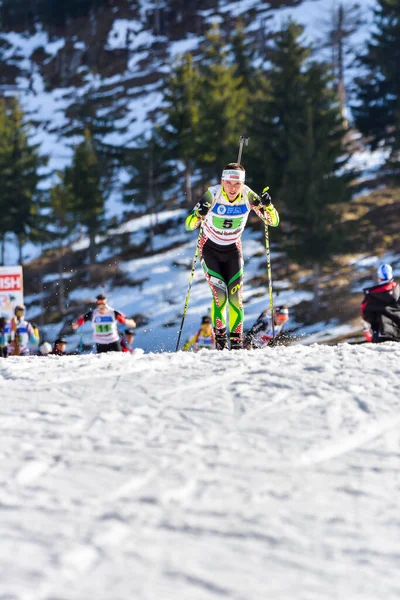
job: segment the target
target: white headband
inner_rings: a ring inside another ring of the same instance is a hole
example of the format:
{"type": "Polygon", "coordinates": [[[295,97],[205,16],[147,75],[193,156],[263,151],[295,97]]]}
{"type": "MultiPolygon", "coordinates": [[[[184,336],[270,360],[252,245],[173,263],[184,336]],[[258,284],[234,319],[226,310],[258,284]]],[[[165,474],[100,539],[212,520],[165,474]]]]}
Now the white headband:
{"type": "Polygon", "coordinates": [[[241,170],[230,169],[228,170],[223,170],[222,175],[222,179],[225,180],[244,183],[245,179],[245,172],[241,170]]]}

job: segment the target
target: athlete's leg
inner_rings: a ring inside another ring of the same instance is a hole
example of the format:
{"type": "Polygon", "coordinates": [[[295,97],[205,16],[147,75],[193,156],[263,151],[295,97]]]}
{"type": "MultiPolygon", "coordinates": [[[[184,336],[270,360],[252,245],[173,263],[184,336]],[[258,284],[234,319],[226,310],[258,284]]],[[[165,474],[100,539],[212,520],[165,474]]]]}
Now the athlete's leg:
{"type": "Polygon", "coordinates": [[[243,259],[241,245],[238,245],[236,252],[232,251],[229,261],[224,266],[224,274],[228,279],[228,294],[229,316],[229,327],[231,344],[231,348],[241,348],[243,344],[244,314],[243,305],[243,259]]]}
{"type": "Polygon", "coordinates": [[[242,291],[243,281],[243,271],[241,268],[232,278],[229,282],[228,287],[229,317],[229,326],[231,342],[231,346],[235,341],[239,342],[238,346],[242,347],[243,337],[243,328],[244,320],[243,299],[242,291]]]}
{"type": "Polygon", "coordinates": [[[227,293],[227,286],[221,274],[221,265],[217,254],[208,240],[200,241],[199,247],[200,249],[201,263],[212,294],[211,317],[216,337],[216,344],[218,349],[222,349],[227,346],[226,325],[227,293]]]}
{"type": "Polygon", "coordinates": [[[119,341],[115,341],[117,342],[105,343],[97,343],[96,346],[97,353],[103,353],[115,351],[121,352],[121,347],[119,341]]]}

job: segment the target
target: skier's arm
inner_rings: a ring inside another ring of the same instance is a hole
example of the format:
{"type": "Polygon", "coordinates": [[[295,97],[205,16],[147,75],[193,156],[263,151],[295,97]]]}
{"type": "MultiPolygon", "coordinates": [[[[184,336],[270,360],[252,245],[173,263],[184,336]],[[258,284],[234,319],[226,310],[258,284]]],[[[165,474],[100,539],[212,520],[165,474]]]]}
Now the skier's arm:
{"type": "Polygon", "coordinates": [[[268,321],[257,321],[252,327],[248,333],[253,335],[261,331],[269,329],[268,328],[268,321]]]}
{"type": "Polygon", "coordinates": [[[251,207],[255,212],[259,218],[263,220],[265,224],[269,226],[276,227],[279,225],[279,215],[272,203],[271,198],[267,191],[267,187],[259,197],[255,192],[251,191],[249,198],[250,203],[251,207]]]}
{"type": "Polygon", "coordinates": [[[128,318],[123,314],[118,311],[114,311],[116,320],[120,323],[127,326],[128,327],[135,328],[136,326],[136,322],[132,319],[128,318]]]}
{"type": "Polygon", "coordinates": [[[212,200],[213,200],[211,192],[208,189],[207,191],[200,200],[194,207],[191,212],[186,219],[185,223],[185,227],[187,231],[192,231],[200,226],[201,222],[202,222],[209,211],[212,205],[212,200]]]}
{"type": "Polygon", "coordinates": [[[136,321],[134,319],[126,318],[125,323],[125,325],[131,328],[135,328],[136,326],[136,321]]]}
{"type": "Polygon", "coordinates": [[[72,322],[72,327],[74,330],[81,326],[86,322],[92,319],[93,312],[91,309],[89,312],[84,315],[80,316],[76,321],[72,322]]]}
{"type": "Polygon", "coordinates": [[[197,334],[196,334],[186,342],[183,346],[182,350],[184,351],[188,351],[195,342],[197,338],[197,334]]]}

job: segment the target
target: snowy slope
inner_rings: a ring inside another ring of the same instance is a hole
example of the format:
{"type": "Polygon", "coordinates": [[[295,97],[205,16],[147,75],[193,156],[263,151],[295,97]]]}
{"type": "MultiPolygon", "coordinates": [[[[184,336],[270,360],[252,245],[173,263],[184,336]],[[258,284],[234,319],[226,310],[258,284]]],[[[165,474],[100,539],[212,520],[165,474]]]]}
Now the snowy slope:
{"type": "Polygon", "coordinates": [[[254,351],[119,355],[0,359],[1,460],[0,499],[0,599],[5,600],[213,600],[220,597],[232,600],[397,600],[400,595],[400,487],[399,344],[388,343],[383,345],[297,346],[254,351]]]}

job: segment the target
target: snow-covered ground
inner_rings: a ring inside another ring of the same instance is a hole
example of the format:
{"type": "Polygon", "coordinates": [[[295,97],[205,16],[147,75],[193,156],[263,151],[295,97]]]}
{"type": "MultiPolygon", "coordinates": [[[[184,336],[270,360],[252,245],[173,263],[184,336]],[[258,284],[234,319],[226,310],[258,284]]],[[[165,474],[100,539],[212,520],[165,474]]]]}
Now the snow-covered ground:
{"type": "Polygon", "coordinates": [[[380,345],[294,346],[254,351],[149,354],[145,353],[0,359],[0,459],[0,599],[5,600],[213,600],[397,600],[400,596],[400,400],[397,392],[400,373],[400,344],[388,343],[380,345]]]}

